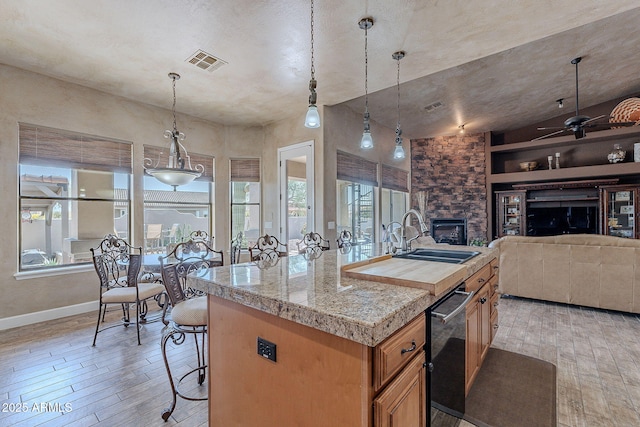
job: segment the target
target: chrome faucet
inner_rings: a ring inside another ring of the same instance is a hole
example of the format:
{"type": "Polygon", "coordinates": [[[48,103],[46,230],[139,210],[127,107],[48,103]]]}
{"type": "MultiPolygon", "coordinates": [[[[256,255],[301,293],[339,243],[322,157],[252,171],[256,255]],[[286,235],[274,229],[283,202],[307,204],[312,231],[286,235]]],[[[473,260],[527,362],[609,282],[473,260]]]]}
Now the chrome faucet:
{"type": "Polygon", "coordinates": [[[401,223],[401,250],[405,253],[408,249],[411,241],[417,238],[417,236],[407,241],[406,234],[406,220],[411,213],[418,219],[420,227],[421,233],[425,234],[428,230],[423,218],[419,212],[414,209],[410,209],[410,210],[406,212],[403,216],[401,223]]]}

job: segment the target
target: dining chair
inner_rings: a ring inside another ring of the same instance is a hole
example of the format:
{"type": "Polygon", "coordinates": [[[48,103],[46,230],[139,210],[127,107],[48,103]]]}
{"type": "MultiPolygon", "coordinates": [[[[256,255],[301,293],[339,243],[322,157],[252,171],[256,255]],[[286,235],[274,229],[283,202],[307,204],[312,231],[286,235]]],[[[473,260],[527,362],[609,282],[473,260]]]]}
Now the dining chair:
{"type": "MultiPolygon", "coordinates": [[[[190,240],[176,244],[172,251],[166,255],[160,256],[158,258],[161,274],[166,265],[175,265],[183,288],[182,291],[188,299],[194,296],[204,295],[204,293],[200,291],[187,286],[187,276],[192,273],[202,272],[210,267],[220,266],[224,265],[224,256],[222,251],[217,251],[210,247],[206,241],[202,240],[190,240]]],[[[163,308],[162,321],[167,326],[166,314],[173,304],[166,304],[163,308]]]]}
{"type": "Polygon", "coordinates": [[[138,345],[140,345],[140,323],[145,323],[148,310],[147,300],[155,297],[159,298],[164,292],[164,287],[157,283],[138,283],[138,277],[142,263],[142,248],[132,246],[122,239],[114,235],[107,235],[96,248],[90,248],[95,269],[99,279],[100,290],[98,318],[92,346],[95,346],[98,333],[119,325],[111,325],[100,329],[100,324],[104,323],[108,304],[120,304],[123,311],[123,324],[126,328],[131,324],[130,313],[130,306],[135,305],[135,314],[138,345]]]}
{"type": "Polygon", "coordinates": [[[173,252],[164,257],[159,257],[161,268],[162,281],[167,293],[171,310],[164,310],[162,319],[166,326],[163,329],[161,339],[161,349],[172,392],[172,401],[169,407],[165,408],[162,413],[162,418],[166,421],[171,415],[175,408],[178,396],[186,400],[196,401],[207,400],[206,389],[200,387],[205,383],[207,366],[206,362],[207,308],[207,298],[203,292],[187,287],[187,276],[194,274],[204,274],[209,267],[223,264],[222,252],[213,250],[204,241],[190,240],[178,244],[173,252]],[[187,333],[194,336],[197,359],[197,365],[178,379],[174,380],[167,354],[167,343],[171,340],[175,346],[185,343],[187,333]],[[182,392],[180,388],[184,379],[197,373],[197,380],[199,395],[182,392]],[[170,312],[170,320],[165,316],[170,312]]]}
{"type": "Polygon", "coordinates": [[[148,224],[147,229],[145,235],[145,250],[149,252],[154,252],[159,250],[161,245],[162,235],[162,224],[148,224]]]}
{"type": "Polygon", "coordinates": [[[328,240],[323,238],[319,233],[315,232],[309,232],[304,235],[302,240],[296,242],[297,247],[300,254],[304,254],[314,250],[322,251],[330,249],[330,244],[328,240]]]}
{"type": "Polygon", "coordinates": [[[250,257],[251,261],[266,261],[271,262],[288,255],[288,245],[281,243],[276,237],[266,234],[259,237],[253,246],[249,247],[250,257]]]}
{"type": "Polygon", "coordinates": [[[231,259],[231,264],[236,264],[240,262],[241,250],[242,243],[244,239],[244,234],[240,231],[231,241],[230,255],[231,259]]]}
{"type": "Polygon", "coordinates": [[[200,240],[205,241],[209,246],[213,246],[213,244],[214,236],[210,236],[208,232],[201,230],[197,230],[192,232],[191,232],[189,236],[189,240],[195,240],[193,241],[200,240]]]}
{"type": "Polygon", "coordinates": [[[345,229],[340,232],[338,237],[337,240],[338,248],[346,248],[351,247],[352,243],[352,236],[351,232],[345,229]]]}

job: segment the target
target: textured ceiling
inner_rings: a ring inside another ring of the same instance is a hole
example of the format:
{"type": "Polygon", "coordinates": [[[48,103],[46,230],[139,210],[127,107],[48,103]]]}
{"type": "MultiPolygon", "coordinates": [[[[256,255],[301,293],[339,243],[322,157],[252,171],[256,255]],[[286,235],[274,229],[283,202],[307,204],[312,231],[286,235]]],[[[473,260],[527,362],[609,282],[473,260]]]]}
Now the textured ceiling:
{"type": "MultiPolygon", "coordinates": [[[[376,24],[369,31],[369,83],[371,119],[393,128],[396,121],[396,64],[390,54],[401,49],[408,53],[401,63],[401,122],[406,136],[421,137],[453,133],[462,122],[469,131],[506,130],[558,115],[554,99],[567,98],[567,109],[573,108],[574,87],[572,57],[584,56],[580,69],[580,105],[586,106],[640,91],[637,27],[640,17],[637,0],[601,1],[517,1],[508,0],[462,1],[315,0],[315,63],[319,105],[345,104],[359,112],[363,110],[364,78],[364,33],[357,24],[362,17],[372,16],[376,24]],[[440,100],[445,107],[427,114],[424,106],[440,100]]],[[[178,111],[218,123],[237,125],[264,125],[306,111],[310,62],[309,2],[300,0],[248,1],[193,0],[81,1],[0,0],[0,62],[165,108],[171,108],[171,83],[166,74],[171,71],[183,75],[177,85],[178,111]],[[199,48],[228,62],[214,72],[203,71],[185,61],[199,48]]]]}

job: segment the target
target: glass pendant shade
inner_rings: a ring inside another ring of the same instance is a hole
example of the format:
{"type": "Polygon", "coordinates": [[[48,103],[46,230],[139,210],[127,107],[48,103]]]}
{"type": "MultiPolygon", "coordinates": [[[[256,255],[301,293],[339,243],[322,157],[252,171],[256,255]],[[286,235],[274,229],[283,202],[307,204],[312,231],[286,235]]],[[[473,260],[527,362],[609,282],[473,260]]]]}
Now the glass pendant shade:
{"type": "Polygon", "coordinates": [[[185,185],[191,183],[195,178],[199,177],[201,173],[191,170],[171,168],[157,168],[146,170],[149,174],[159,181],[163,183],[174,187],[175,191],[176,186],[185,185]]]}
{"type": "Polygon", "coordinates": [[[365,130],[363,133],[360,146],[363,149],[371,149],[373,146],[373,140],[371,134],[369,130],[365,130]]]}
{"type": "Polygon", "coordinates": [[[403,148],[402,143],[398,144],[397,144],[394,151],[394,156],[393,154],[394,159],[398,159],[398,160],[406,158],[405,157],[405,152],[403,148]]]}
{"type": "Polygon", "coordinates": [[[316,105],[309,105],[308,112],[307,110],[305,122],[305,127],[310,128],[316,128],[320,127],[320,119],[318,111],[316,105]]]}

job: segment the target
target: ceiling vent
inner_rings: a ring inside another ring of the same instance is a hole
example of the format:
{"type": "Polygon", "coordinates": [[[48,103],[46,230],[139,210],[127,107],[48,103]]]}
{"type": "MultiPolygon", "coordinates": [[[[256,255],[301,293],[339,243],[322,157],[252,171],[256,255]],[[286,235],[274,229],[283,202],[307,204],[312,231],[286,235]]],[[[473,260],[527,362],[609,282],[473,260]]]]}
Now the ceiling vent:
{"type": "Polygon", "coordinates": [[[439,101],[428,105],[424,108],[426,112],[430,113],[444,106],[445,105],[441,102],[439,101]]]}
{"type": "Polygon", "coordinates": [[[225,61],[201,50],[197,50],[193,55],[189,57],[186,61],[196,66],[201,69],[211,72],[217,69],[223,65],[228,64],[225,61]]]}

